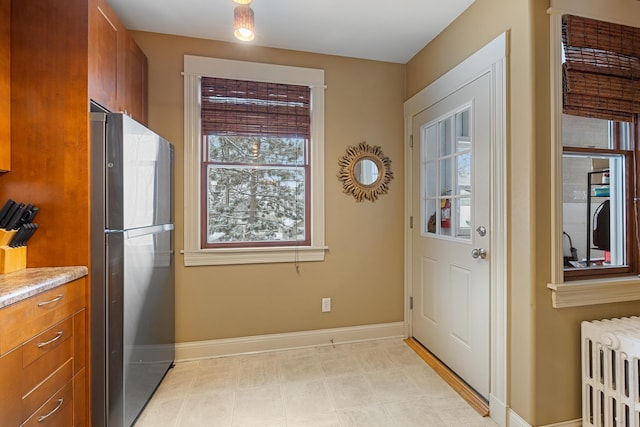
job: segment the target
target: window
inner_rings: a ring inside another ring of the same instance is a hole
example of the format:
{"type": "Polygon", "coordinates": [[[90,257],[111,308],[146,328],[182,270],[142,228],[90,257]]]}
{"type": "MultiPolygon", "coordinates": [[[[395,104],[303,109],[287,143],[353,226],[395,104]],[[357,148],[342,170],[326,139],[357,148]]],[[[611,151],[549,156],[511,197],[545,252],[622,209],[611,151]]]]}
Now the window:
{"type": "Polygon", "coordinates": [[[201,77],[201,125],[203,142],[202,179],[202,248],[308,245],[309,162],[308,150],[310,135],[310,88],[305,86],[201,77]]]}
{"type": "Polygon", "coordinates": [[[634,169],[638,144],[634,124],[640,111],[640,96],[635,100],[635,92],[640,92],[640,86],[636,80],[640,78],[640,29],[565,14],[562,19],[563,87],[562,147],[563,155],[563,260],[565,280],[570,280],[638,273],[636,218],[633,201],[635,196],[637,175],[634,169]]]}
{"type": "Polygon", "coordinates": [[[639,81],[640,45],[639,35],[640,10],[636,0],[620,0],[620,8],[602,8],[599,4],[577,0],[551,0],[550,15],[551,27],[551,135],[553,154],[551,158],[551,279],[550,284],[553,307],[557,308],[640,300],[638,217],[637,213],[639,137],[638,117],[640,113],[639,81]]]}
{"type": "Polygon", "coordinates": [[[628,235],[633,236],[634,223],[633,204],[626,202],[633,199],[631,191],[634,187],[633,174],[627,173],[633,169],[634,152],[631,146],[629,124],[599,119],[565,116],[563,120],[564,145],[563,150],[563,232],[566,253],[563,257],[566,280],[596,276],[633,273],[636,265],[633,246],[634,239],[627,239],[628,235]]]}
{"type": "Polygon", "coordinates": [[[185,265],[204,265],[281,262],[318,261],[324,259],[324,169],[323,138],[324,72],[320,70],[189,56],[185,56],[185,265]]]}

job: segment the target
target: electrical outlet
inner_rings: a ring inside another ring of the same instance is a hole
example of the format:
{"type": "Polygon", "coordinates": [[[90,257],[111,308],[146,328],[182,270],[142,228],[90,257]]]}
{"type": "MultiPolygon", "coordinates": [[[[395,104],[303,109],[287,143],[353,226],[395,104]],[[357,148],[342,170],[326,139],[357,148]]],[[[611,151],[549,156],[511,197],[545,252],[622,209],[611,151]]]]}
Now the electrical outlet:
{"type": "Polygon", "coordinates": [[[331,310],[331,298],[322,298],[322,312],[330,312],[331,310]]]}

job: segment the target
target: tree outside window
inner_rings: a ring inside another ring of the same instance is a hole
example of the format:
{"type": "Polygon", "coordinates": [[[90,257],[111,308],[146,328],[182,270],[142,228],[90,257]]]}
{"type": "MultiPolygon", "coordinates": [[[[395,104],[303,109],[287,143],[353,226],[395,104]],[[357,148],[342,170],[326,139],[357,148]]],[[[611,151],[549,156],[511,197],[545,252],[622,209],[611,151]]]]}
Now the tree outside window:
{"type": "Polygon", "coordinates": [[[310,245],[309,203],[310,193],[309,131],[310,127],[310,88],[302,86],[203,77],[201,85],[201,120],[203,144],[202,179],[202,225],[202,247],[207,248],[228,247],[289,246],[310,245]]]}

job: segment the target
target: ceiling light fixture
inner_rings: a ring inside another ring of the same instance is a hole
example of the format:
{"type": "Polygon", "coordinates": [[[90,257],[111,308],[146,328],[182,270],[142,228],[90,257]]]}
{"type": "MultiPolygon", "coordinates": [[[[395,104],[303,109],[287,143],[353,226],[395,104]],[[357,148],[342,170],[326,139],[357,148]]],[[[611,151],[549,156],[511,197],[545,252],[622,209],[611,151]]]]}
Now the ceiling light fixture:
{"type": "Polygon", "coordinates": [[[240,5],[234,8],[234,36],[241,41],[249,41],[253,40],[255,36],[254,17],[254,13],[249,5],[252,0],[232,0],[236,3],[240,5]]]}

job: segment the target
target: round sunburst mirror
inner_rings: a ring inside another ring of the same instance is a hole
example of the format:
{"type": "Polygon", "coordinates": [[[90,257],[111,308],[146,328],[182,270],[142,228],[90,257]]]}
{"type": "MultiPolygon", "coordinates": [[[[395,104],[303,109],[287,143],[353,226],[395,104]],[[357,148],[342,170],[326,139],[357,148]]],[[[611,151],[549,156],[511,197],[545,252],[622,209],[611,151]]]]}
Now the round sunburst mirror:
{"type": "Polygon", "coordinates": [[[350,194],[359,202],[363,200],[375,201],[379,195],[384,194],[388,192],[388,185],[393,176],[393,174],[390,168],[391,160],[385,156],[382,150],[379,146],[370,146],[364,141],[357,145],[348,147],[345,155],[339,161],[340,170],[337,175],[343,184],[343,192],[350,194]]]}

